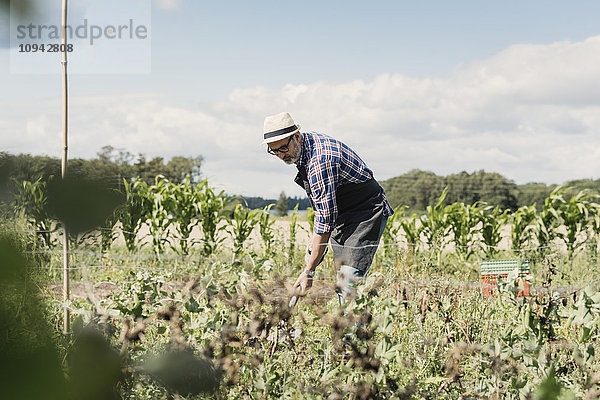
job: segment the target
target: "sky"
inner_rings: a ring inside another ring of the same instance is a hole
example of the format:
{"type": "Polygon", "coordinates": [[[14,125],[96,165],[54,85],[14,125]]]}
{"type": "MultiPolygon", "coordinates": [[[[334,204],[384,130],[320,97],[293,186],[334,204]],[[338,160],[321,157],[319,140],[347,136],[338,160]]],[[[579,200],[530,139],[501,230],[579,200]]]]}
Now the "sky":
{"type": "MultiPolygon", "coordinates": [[[[528,182],[561,183],[571,179],[600,178],[600,1],[430,1],[261,1],[139,0],[103,1],[103,7],[92,7],[97,0],[70,0],[70,20],[85,17],[102,24],[131,19],[149,26],[148,40],[129,41],[121,49],[102,42],[87,48],[78,42],[72,57],[73,74],[69,77],[69,157],[92,158],[105,144],[149,157],[203,156],[203,173],[213,185],[232,194],[276,198],[282,190],[291,196],[305,196],[293,180],[295,168],[266,153],[262,140],[263,117],[288,110],[304,131],[319,131],[344,141],[362,157],[380,181],[418,168],[442,175],[482,170],[499,173],[519,184],[528,182]]],[[[11,56],[19,43],[9,40],[17,17],[2,10],[0,14],[0,151],[62,156],[62,91],[59,54],[21,54],[18,62],[11,56]],[[43,68],[45,73],[27,72],[43,68]]],[[[60,25],[60,1],[39,0],[38,14],[60,25]]]]}

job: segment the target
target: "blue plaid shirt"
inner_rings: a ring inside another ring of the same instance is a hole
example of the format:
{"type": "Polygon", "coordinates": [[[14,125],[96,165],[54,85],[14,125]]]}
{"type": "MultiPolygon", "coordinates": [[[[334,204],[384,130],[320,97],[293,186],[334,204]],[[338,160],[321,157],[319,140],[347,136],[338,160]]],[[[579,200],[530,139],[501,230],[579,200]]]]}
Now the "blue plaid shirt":
{"type": "MultiPolygon", "coordinates": [[[[339,186],[351,183],[361,183],[373,179],[373,173],[354,151],[342,142],[323,134],[312,132],[302,134],[302,144],[301,157],[297,164],[300,168],[305,166],[310,189],[309,199],[315,212],[314,233],[325,233],[333,230],[338,212],[336,197],[336,191],[339,186]]],[[[393,211],[384,194],[384,215],[391,216],[393,211]]]]}

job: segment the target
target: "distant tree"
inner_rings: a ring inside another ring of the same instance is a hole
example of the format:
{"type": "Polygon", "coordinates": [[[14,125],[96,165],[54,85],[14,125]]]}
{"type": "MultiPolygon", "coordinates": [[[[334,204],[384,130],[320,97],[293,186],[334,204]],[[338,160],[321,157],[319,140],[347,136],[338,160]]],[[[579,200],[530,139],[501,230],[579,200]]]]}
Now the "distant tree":
{"type": "Polygon", "coordinates": [[[526,183],[518,186],[517,200],[520,207],[532,206],[535,204],[537,210],[540,211],[542,210],[545,200],[556,186],[557,185],[551,185],[549,186],[543,183],[526,183]]]}
{"type": "Polygon", "coordinates": [[[587,190],[591,194],[600,194],[600,179],[595,180],[591,179],[581,179],[577,180],[572,180],[568,181],[563,185],[567,190],[567,199],[577,194],[583,190],[587,190]]]}
{"type": "MultiPolygon", "coordinates": [[[[122,149],[118,149],[111,146],[105,146],[97,153],[97,157],[86,162],[82,166],[85,170],[83,174],[96,179],[100,179],[115,186],[120,186],[123,178],[131,181],[135,176],[133,164],[134,155],[122,149]]],[[[75,169],[73,166],[70,166],[71,171],[75,169]]]]}
{"type": "Polygon", "coordinates": [[[189,174],[192,184],[198,183],[201,179],[200,169],[202,164],[203,158],[199,156],[194,158],[190,158],[178,156],[174,156],[165,166],[163,175],[165,175],[171,182],[178,183],[185,181],[187,175],[189,174]]]}
{"type": "Polygon", "coordinates": [[[458,202],[466,204],[473,204],[478,201],[483,201],[501,208],[514,210],[518,207],[517,196],[517,186],[511,181],[496,173],[488,173],[482,170],[472,173],[462,172],[445,176],[440,176],[428,171],[412,170],[405,174],[382,182],[388,199],[394,208],[400,205],[407,206],[411,212],[422,212],[429,206],[436,204],[437,200],[444,189],[447,188],[447,195],[444,204],[452,204],[458,202]]]}
{"type": "MultiPolygon", "coordinates": [[[[265,199],[261,197],[241,197],[246,203],[248,208],[253,209],[262,209],[267,206],[271,204],[276,204],[277,200],[275,199],[265,199]]],[[[304,210],[310,207],[310,200],[306,197],[302,198],[296,197],[288,197],[288,209],[293,209],[297,203],[299,210],[304,210]]]]}
{"type": "Polygon", "coordinates": [[[294,198],[288,197],[289,207],[289,209],[293,209],[297,204],[299,210],[304,210],[311,206],[309,199],[307,197],[301,198],[295,196],[294,198]]]}
{"type": "Polygon", "coordinates": [[[144,154],[139,154],[136,162],[134,165],[134,174],[147,184],[151,186],[154,182],[157,175],[163,175],[165,171],[163,159],[162,157],[154,157],[148,162],[144,154]]]}
{"type": "MultiPolygon", "coordinates": [[[[542,210],[545,201],[558,186],[555,184],[547,185],[543,183],[526,183],[517,186],[518,191],[517,198],[519,207],[528,206],[535,204],[538,211],[542,210]]],[[[565,188],[564,199],[568,201],[573,196],[584,190],[588,191],[589,194],[594,195],[600,194],[600,179],[595,180],[591,179],[582,179],[578,180],[572,180],[565,182],[562,186],[565,188]]]]}
{"type": "Polygon", "coordinates": [[[162,175],[170,181],[174,183],[181,183],[185,180],[187,175],[189,175],[193,184],[199,183],[201,175],[200,170],[203,158],[201,157],[190,158],[178,156],[174,157],[165,165],[163,157],[155,157],[148,161],[144,154],[139,154],[136,162],[133,166],[134,175],[137,176],[148,184],[153,184],[154,180],[157,175],[162,175]]]}
{"type": "Polygon", "coordinates": [[[288,214],[289,206],[289,201],[284,191],[283,190],[280,194],[279,198],[274,208],[281,216],[285,216],[288,214]]]}
{"type": "Polygon", "coordinates": [[[0,158],[4,158],[6,163],[10,165],[11,170],[10,175],[18,181],[35,181],[39,179],[46,181],[52,176],[60,176],[60,159],[46,156],[34,156],[27,154],[22,154],[14,156],[7,153],[1,153],[0,158]]]}
{"type": "Polygon", "coordinates": [[[276,201],[275,199],[265,199],[261,197],[247,197],[243,196],[242,198],[249,209],[262,209],[266,207],[271,204],[275,205],[276,201]]]}
{"type": "MultiPolygon", "coordinates": [[[[68,160],[67,174],[72,176],[90,178],[96,180],[101,180],[114,187],[121,187],[123,178],[131,181],[137,176],[148,184],[153,185],[156,175],[163,175],[170,181],[174,183],[183,183],[188,174],[194,184],[200,181],[201,173],[202,157],[185,157],[177,156],[165,163],[162,157],[155,157],[148,161],[143,153],[136,157],[128,151],[110,146],[104,146],[97,154],[95,158],[89,160],[78,158],[68,160]]],[[[12,155],[5,152],[0,152],[0,163],[8,171],[8,175],[18,182],[28,181],[32,182],[40,179],[45,182],[53,176],[60,176],[61,171],[60,160],[54,157],[42,156],[34,156],[27,154],[12,155]]]]}

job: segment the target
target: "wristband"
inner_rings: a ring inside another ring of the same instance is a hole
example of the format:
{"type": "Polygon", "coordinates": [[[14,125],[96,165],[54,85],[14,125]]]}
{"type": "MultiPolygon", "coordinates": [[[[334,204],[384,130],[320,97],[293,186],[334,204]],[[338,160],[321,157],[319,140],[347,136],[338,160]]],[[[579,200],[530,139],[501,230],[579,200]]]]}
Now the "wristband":
{"type": "Polygon", "coordinates": [[[313,278],[315,275],[316,271],[311,271],[307,269],[306,270],[305,268],[303,272],[311,278],[313,278]]]}

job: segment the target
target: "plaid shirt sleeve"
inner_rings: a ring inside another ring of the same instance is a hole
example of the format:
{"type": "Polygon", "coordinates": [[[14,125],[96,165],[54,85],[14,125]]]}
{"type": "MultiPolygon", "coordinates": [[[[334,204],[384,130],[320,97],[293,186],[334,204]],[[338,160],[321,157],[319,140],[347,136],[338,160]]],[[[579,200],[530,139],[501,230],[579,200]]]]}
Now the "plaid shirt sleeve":
{"type": "Polygon", "coordinates": [[[315,210],[314,233],[327,233],[333,230],[338,211],[337,207],[336,194],[339,172],[339,167],[337,162],[331,157],[326,157],[322,156],[319,161],[311,165],[307,170],[307,174],[311,190],[311,199],[314,205],[315,210]]]}

